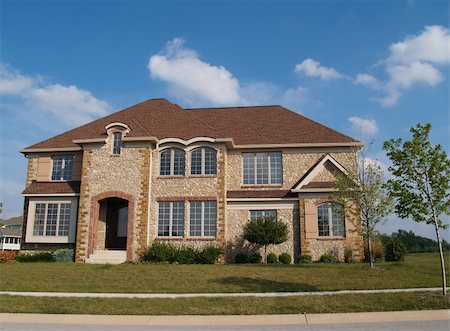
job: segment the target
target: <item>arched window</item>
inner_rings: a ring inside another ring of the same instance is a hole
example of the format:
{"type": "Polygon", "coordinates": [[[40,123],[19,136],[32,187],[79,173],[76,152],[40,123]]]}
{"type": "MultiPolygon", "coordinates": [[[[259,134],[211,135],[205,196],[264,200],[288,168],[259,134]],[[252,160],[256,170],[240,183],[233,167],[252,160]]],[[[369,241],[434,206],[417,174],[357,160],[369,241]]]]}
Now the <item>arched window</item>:
{"type": "Polygon", "coordinates": [[[345,236],[345,220],[344,209],[342,205],[335,203],[325,203],[321,204],[317,207],[318,223],[318,235],[321,237],[331,236],[332,237],[341,237],[345,236]]]}
{"type": "Polygon", "coordinates": [[[184,176],[185,172],[185,153],[183,150],[176,148],[170,148],[161,152],[160,157],[160,176],[184,176]]]}
{"type": "Polygon", "coordinates": [[[191,175],[213,175],[217,174],[217,154],[215,149],[206,147],[201,147],[194,149],[191,153],[191,175]]]}
{"type": "Polygon", "coordinates": [[[113,154],[118,155],[121,153],[122,141],[122,134],[121,132],[117,132],[113,134],[113,154]]]}

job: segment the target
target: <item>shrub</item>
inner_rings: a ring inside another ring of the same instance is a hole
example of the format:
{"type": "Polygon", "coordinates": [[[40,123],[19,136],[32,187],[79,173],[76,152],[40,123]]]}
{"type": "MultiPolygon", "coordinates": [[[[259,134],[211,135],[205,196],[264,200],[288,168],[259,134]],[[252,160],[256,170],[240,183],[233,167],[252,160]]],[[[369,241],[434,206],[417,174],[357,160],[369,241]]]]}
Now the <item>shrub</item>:
{"type": "Polygon", "coordinates": [[[26,253],[22,253],[17,255],[15,259],[17,261],[22,263],[31,262],[54,262],[53,256],[52,253],[48,252],[38,252],[34,253],[30,253],[30,254],[26,253]]]}
{"type": "Polygon", "coordinates": [[[349,245],[344,248],[344,262],[347,263],[354,263],[355,261],[353,253],[353,248],[349,245]]]}
{"type": "Polygon", "coordinates": [[[197,251],[190,247],[182,247],[180,248],[174,248],[171,262],[173,262],[183,264],[193,264],[197,261],[196,260],[198,254],[197,251]]]}
{"type": "Polygon", "coordinates": [[[235,257],[235,263],[242,264],[248,263],[249,262],[249,258],[247,254],[245,253],[237,253],[235,257]]]}
{"type": "Polygon", "coordinates": [[[153,262],[173,262],[173,259],[175,248],[171,245],[165,243],[159,242],[154,242],[147,250],[144,255],[143,258],[144,261],[153,262]]]}
{"type": "Polygon", "coordinates": [[[253,254],[248,257],[248,262],[253,264],[257,264],[262,263],[262,256],[260,254],[256,253],[257,254],[253,254]]]}
{"type": "Polygon", "coordinates": [[[14,261],[15,258],[17,254],[15,251],[0,251],[0,264],[3,263],[8,263],[14,261]]]}
{"type": "Polygon", "coordinates": [[[336,258],[333,254],[329,253],[328,254],[324,254],[320,257],[320,261],[324,263],[337,263],[337,259],[336,258]]]}
{"type": "Polygon", "coordinates": [[[267,263],[271,264],[275,264],[278,263],[278,259],[277,255],[273,253],[269,253],[267,257],[267,263]]]}
{"type": "Polygon", "coordinates": [[[287,253],[282,253],[279,257],[279,259],[280,263],[285,264],[290,264],[292,260],[291,256],[287,253]]]}
{"type": "Polygon", "coordinates": [[[204,247],[203,250],[199,251],[197,255],[196,262],[202,264],[214,264],[219,258],[222,253],[222,249],[218,247],[211,245],[204,247]]]}
{"type": "Polygon", "coordinates": [[[404,261],[404,260],[406,253],[406,248],[404,244],[401,240],[397,239],[391,239],[387,244],[385,250],[385,260],[391,262],[404,261]]]}
{"type": "MultiPolygon", "coordinates": [[[[374,261],[382,261],[384,254],[384,246],[380,240],[374,239],[371,243],[372,250],[372,254],[374,261]]],[[[365,262],[369,262],[369,256],[367,246],[366,244],[364,248],[365,258],[365,262]]]]}
{"type": "Polygon", "coordinates": [[[308,255],[300,255],[298,259],[298,263],[304,263],[304,264],[308,263],[312,263],[312,256],[308,255]]]}
{"type": "Polygon", "coordinates": [[[74,260],[74,250],[72,249],[58,249],[52,253],[53,259],[56,262],[73,262],[74,260]]]}

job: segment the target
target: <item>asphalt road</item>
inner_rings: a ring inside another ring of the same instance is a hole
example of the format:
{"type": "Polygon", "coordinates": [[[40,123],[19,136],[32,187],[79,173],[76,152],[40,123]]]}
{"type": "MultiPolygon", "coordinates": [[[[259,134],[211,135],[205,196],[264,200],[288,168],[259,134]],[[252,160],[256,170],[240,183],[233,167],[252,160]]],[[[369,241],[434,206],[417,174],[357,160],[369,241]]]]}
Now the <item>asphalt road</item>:
{"type": "Polygon", "coordinates": [[[377,330],[390,331],[422,331],[426,330],[433,331],[450,331],[449,320],[435,320],[433,321],[417,321],[395,322],[365,323],[324,324],[302,325],[275,325],[265,326],[261,325],[243,326],[236,325],[224,326],[175,326],[123,325],[116,326],[114,325],[101,325],[97,324],[93,325],[85,324],[52,324],[10,323],[4,323],[0,324],[0,330],[29,331],[101,331],[114,331],[131,330],[136,331],[147,330],[154,331],[158,330],[165,331],[228,331],[226,330],[237,331],[245,330],[252,331],[271,331],[275,330],[286,331],[300,331],[305,330],[314,331],[318,330],[329,331],[373,331],[377,330]]]}

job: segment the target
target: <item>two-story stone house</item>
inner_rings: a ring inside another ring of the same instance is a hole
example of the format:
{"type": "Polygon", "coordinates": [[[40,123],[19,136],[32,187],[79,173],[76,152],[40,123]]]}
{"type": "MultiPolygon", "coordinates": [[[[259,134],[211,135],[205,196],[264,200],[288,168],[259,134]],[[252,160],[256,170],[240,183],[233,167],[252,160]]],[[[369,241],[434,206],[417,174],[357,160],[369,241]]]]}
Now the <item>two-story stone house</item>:
{"type": "Polygon", "coordinates": [[[76,252],[76,261],[96,262],[96,257],[116,254],[122,260],[135,260],[152,243],[157,240],[198,247],[209,243],[225,247],[226,259],[231,261],[235,253],[246,245],[241,238],[243,225],[251,219],[263,216],[273,216],[289,225],[290,236],[288,241],[270,249],[276,253],[287,252],[295,258],[300,254],[311,254],[316,261],[323,254],[333,250],[342,256],[345,245],[351,246],[357,258],[362,256],[362,245],[357,223],[332,200],[336,172],[345,173],[356,170],[355,153],[362,146],[360,142],[280,106],[240,107],[185,109],[164,99],[151,99],[26,148],[21,151],[28,159],[28,171],[26,180],[22,250],[38,250],[56,247],[74,247],[76,252]]]}

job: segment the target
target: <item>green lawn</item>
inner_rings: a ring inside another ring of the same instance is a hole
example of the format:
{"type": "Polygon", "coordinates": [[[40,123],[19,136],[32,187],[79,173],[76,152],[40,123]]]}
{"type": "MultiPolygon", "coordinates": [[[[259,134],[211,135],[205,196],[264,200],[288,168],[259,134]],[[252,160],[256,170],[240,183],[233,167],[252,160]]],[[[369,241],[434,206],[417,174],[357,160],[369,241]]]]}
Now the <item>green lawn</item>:
{"type": "MultiPolygon", "coordinates": [[[[436,287],[440,286],[440,268],[438,254],[432,253],[410,254],[403,263],[380,263],[375,271],[368,269],[366,264],[326,264],[316,263],[308,265],[275,266],[265,265],[164,265],[145,264],[103,265],[52,263],[13,263],[0,265],[0,290],[21,291],[105,292],[163,293],[265,292],[278,291],[313,291],[326,290],[436,287]]],[[[285,300],[305,300],[298,298],[290,298],[285,300]]]]}
{"type": "Polygon", "coordinates": [[[276,298],[200,298],[166,299],[108,299],[86,298],[60,298],[5,296],[0,296],[0,312],[23,313],[76,314],[91,314],[150,315],[185,315],[258,314],[287,314],[310,313],[324,313],[414,310],[439,309],[450,309],[449,296],[445,297],[438,293],[392,293],[388,294],[341,295],[276,298]]]}

